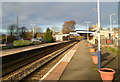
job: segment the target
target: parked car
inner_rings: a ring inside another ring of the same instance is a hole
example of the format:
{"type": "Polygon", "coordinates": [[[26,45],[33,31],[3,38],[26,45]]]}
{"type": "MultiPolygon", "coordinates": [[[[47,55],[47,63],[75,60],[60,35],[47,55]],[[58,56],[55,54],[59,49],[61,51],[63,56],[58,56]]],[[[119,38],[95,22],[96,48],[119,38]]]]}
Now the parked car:
{"type": "Polygon", "coordinates": [[[17,37],[13,40],[24,40],[24,38],[18,37],[17,37]]]}
{"type": "Polygon", "coordinates": [[[42,38],[37,38],[41,43],[45,43],[44,39],[42,38]]]}
{"type": "Polygon", "coordinates": [[[31,40],[31,38],[26,38],[23,40],[31,40]]]}
{"type": "Polygon", "coordinates": [[[33,39],[31,39],[31,43],[34,44],[40,44],[41,42],[39,39],[35,38],[33,39]]]}
{"type": "Polygon", "coordinates": [[[83,38],[82,40],[87,40],[87,38],[83,38]]]}

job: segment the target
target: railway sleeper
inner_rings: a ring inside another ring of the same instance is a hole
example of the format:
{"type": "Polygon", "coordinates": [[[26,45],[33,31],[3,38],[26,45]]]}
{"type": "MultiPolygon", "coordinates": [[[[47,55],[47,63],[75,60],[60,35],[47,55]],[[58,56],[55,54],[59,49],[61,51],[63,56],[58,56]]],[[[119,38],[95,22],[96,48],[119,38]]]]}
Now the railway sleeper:
{"type": "Polygon", "coordinates": [[[13,73],[11,73],[11,74],[6,76],[2,78],[2,82],[7,81],[18,81],[22,79],[37,69],[42,66],[46,63],[48,62],[63,52],[77,43],[78,42],[75,42],[71,44],[62,49],[58,50],[53,53],[46,56],[40,59],[35,61],[30,64],[19,69],[13,73]]]}

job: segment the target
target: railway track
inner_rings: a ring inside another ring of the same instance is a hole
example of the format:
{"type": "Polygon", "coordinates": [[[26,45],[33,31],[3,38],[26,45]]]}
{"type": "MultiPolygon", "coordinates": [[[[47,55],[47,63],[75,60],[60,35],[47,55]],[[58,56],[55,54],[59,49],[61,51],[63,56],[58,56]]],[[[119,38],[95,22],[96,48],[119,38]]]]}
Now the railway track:
{"type": "MultiPolygon", "coordinates": [[[[21,80],[36,70],[44,65],[48,62],[52,60],[59,55],[64,52],[77,43],[78,42],[74,42],[70,44],[69,42],[69,46],[67,43],[67,46],[63,46],[65,47],[61,46],[62,47],[64,48],[56,49],[58,48],[54,47],[56,48],[54,52],[48,54],[40,58],[40,56],[38,60],[38,58],[30,63],[23,66],[14,71],[13,71],[10,73],[6,75],[1,79],[4,81],[14,81],[12,80],[16,81],[14,80],[19,81],[21,80]]],[[[43,53],[45,53],[44,51],[43,53]]]]}
{"type": "Polygon", "coordinates": [[[58,45],[53,45],[45,47],[38,49],[36,49],[28,51],[15,54],[14,55],[16,56],[9,57],[8,55],[8,58],[4,58],[3,56],[2,61],[2,76],[3,78],[6,74],[7,75],[13,71],[14,71],[20,68],[21,67],[22,67],[34,61],[47,55],[59,49],[63,48],[63,47],[68,45],[69,44],[73,43],[71,42],[64,42],[66,43],[56,44],[58,45]],[[8,60],[11,58],[13,60],[8,60]]]}

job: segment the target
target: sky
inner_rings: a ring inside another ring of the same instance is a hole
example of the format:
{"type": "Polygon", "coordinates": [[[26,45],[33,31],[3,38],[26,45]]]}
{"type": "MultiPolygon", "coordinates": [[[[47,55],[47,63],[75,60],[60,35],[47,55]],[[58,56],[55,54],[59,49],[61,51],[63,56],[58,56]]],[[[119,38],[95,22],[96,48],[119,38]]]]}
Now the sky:
{"type": "MultiPolygon", "coordinates": [[[[76,24],[76,29],[85,29],[86,27],[85,21],[89,21],[91,22],[90,26],[91,26],[97,23],[97,13],[96,9],[97,7],[97,3],[95,2],[3,2],[2,5],[2,26],[0,25],[2,28],[2,30],[4,30],[11,24],[16,24],[17,18],[17,12],[18,14],[19,24],[20,28],[22,26],[27,26],[25,27],[30,28],[32,27],[31,24],[35,24],[36,27],[40,27],[45,31],[47,27],[51,27],[55,26],[59,27],[59,31],[61,28],[65,21],[74,20],[75,20],[77,25],[76,24]]],[[[117,26],[118,14],[118,3],[116,2],[102,2],[100,3],[101,9],[101,26],[105,28],[109,27],[110,23],[110,14],[114,13],[117,15],[113,16],[112,15],[112,20],[115,21],[116,21],[115,26],[117,26]]]]}
{"type": "MultiPolygon", "coordinates": [[[[3,0],[4,3],[5,2],[89,2],[87,1],[92,2],[96,2],[97,0],[3,0]]],[[[120,0],[99,0],[101,2],[118,2],[120,0]]],[[[2,1],[2,0],[1,0],[1,1],[2,1]]]]}

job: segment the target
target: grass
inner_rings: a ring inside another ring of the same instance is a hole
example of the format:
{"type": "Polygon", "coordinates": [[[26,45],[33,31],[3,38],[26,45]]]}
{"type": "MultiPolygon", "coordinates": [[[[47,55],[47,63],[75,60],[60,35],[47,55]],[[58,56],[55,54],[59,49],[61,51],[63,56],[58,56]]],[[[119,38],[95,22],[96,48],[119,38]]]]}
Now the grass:
{"type": "Polygon", "coordinates": [[[120,55],[120,50],[116,48],[108,47],[106,48],[111,51],[112,51],[112,52],[117,54],[120,55]]]}

